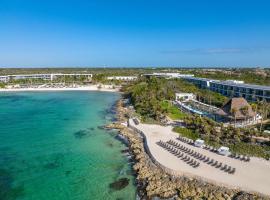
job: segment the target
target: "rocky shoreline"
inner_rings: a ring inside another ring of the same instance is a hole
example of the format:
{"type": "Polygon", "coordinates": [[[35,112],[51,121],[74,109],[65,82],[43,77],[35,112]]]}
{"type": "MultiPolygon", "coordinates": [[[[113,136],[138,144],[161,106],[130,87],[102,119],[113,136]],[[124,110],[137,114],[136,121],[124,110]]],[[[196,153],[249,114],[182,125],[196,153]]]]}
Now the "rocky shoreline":
{"type": "Polygon", "coordinates": [[[165,172],[161,168],[154,164],[150,157],[148,155],[145,150],[144,143],[142,136],[124,125],[122,124],[128,121],[129,113],[128,108],[124,107],[123,99],[120,99],[117,103],[117,121],[105,127],[109,129],[119,129],[119,137],[125,141],[123,142],[128,142],[129,150],[135,162],[133,168],[136,173],[136,178],[137,192],[140,199],[191,199],[198,200],[202,199],[217,200],[227,200],[234,199],[232,200],[266,199],[270,199],[254,193],[249,193],[236,189],[230,189],[192,178],[186,177],[187,176],[176,177],[165,172]]]}

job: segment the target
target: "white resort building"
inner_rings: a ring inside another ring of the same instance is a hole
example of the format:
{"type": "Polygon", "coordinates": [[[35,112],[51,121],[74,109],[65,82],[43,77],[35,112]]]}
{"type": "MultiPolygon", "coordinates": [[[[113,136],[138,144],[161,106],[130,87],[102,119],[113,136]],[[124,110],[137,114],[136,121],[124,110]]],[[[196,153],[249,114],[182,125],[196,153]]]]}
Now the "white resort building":
{"type": "Polygon", "coordinates": [[[176,101],[190,101],[188,100],[196,99],[196,96],[192,93],[175,93],[176,101]]]}
{"type": "Polygon", "coordinates": [[[150,74],[143,74],[143,76],[149,77],[154,76],[152,77],[166,78],[170,79],[171,78],[179,78],[190,77],[194,77],[194,75],[192,74],[188,74],[172,73],[154,73],[150,74]]]}
{"type": "Polygon", "coordinates": [[[129,81],[133,81],[137,80],[137,76],[110,76],[106,78],[109,80],[114,80],[129,81]]]}
{"type": "Polygon", "coordinates": [[[52,74],[26,74],[14,75],[10,75],[0,76],[0,81],[6,83],[12,80],[32,79],[38,79],[52,81],[58,78],[73,77],[79,77],[77,78],[83,77],[90,81],[92,80],[92,74],[68,74],[58,73],[54,73],[52,74]]]}

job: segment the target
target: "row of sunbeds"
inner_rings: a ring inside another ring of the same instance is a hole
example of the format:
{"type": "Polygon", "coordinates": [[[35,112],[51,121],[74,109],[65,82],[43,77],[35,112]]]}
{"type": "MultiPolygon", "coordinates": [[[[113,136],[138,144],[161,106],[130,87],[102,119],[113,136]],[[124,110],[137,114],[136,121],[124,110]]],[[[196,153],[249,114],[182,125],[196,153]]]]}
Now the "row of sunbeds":
{"type": "Polygon", "coordinates": [[[236,170],[234,167],[228,166],[228,165],[213,159],[191,149],[182,145],[175,141],[171,140],[170,140],[166,143],[169,145],[174,146],[174,147],[183,151],[196,159],[201,160],[199,161],[205,162],[205,163],[221,170],[230,174],[234,174],[236,170]]]}
{"type": "MultiPolygon", "coordinates": [[[[245,162],[249,162],[250,161],[250,157],[249,156],[233,153],[232,153],[228,156],[231,158],[237,159],[245,162]]],[[[179,136],[180,137],[176,138],[182,142],[189,144],[194,144],[194,140],[187,138],[179,136]]],[[[203,148],[212,152],[213,152],[217,153],[218,151],[218,149],[214,147],[209,145],[205,145],[203,148]]]]}
{"type": "Polygon", "coordinates": [[[160,140],[157,144],[173,154],[184,161],[185,162],[194,168],[196,168],[200,166],[200,162],[197,161],[186,154],[182,152],[181,152],[172,146],[167,144],[167,143],[161,141],[160,140]]]}
{"type": "Polygon", "coordinates": [[[189,144],[193,144],[194,142],[194,140],[184,137],[178,136],[180,137],[176,138],[182,142],[189,144]]]}

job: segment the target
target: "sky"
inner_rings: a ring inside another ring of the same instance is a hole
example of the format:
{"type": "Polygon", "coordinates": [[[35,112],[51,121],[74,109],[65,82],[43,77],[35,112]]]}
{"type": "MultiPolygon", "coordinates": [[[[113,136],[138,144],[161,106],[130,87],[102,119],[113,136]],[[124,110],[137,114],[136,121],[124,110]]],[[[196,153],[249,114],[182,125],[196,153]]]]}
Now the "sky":
{"type": "Polygon", "coordinates": [[[0,0],[0,67],[259,67],[270,67],[270,0],[264,0],[123,0],[0,0]]]}

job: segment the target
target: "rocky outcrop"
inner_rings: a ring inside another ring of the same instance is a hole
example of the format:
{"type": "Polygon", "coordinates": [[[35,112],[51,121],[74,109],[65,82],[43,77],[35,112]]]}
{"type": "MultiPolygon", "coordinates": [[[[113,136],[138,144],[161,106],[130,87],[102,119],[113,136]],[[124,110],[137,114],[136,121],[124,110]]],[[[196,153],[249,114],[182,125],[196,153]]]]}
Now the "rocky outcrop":
{"type": "Polygon", "coordinates": [[[121,125],[121,123],[127,121],[127,109],[123,108],[121,99],[117,104],[118,116],[118,123],[111,124],[109,127],[119,129],[119,134],[128,139],[130,150],[134,156],[135,162],[133,168],[136,172],[136,181],[138,190],[138,194],[141,199],[151,199],[155,197],[158,197],[162,199],[172,198],[173,199],[188,199],[199,200],[203,199],[216,200],[227,200],[243,198],[254,199],[268,199],[265,197],[261,197],[256,194],[251,194],[235,189],[230,189],[216,185],[192,178],[187,177],[183,176],[177,176],[177,177],[167,173],[159,167],[153,163],[149,156],[145,151],[143,140],[140,134],[139,134],[125,126],[121,125]]]}

